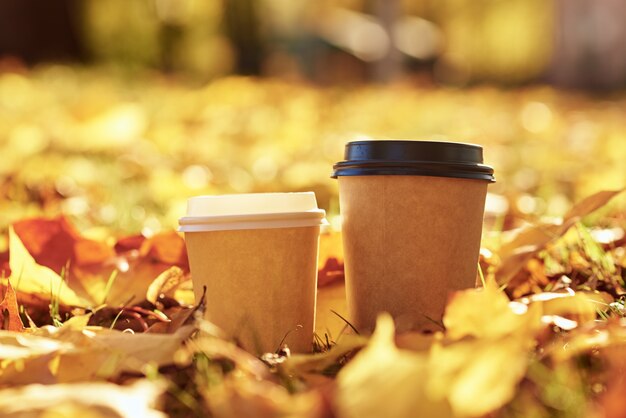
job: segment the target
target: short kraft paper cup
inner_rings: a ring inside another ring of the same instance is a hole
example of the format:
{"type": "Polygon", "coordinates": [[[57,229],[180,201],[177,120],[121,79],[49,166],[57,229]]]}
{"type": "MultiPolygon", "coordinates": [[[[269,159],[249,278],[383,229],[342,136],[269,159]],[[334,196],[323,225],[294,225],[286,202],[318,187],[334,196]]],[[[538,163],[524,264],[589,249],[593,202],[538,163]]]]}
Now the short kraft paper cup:
{"type": "Polygon", "coordinates": [[[398,331],[419,330],[441,330],[443,313],[450,292],[475,286],[484,208],[488,184],[495,181],[492,168],[483,164],[482,148],[477,145],[445,142],[374,140],[350,142],[346,145],[345,160],[335,164],[332,178],[338,178],[339,184],[346,276],[346,294],[351,323],[360,331],[369,332],[373,330],[378,314],[388,312],[394,317],[398,331]]]}
{"type": "Polygon", "coordinates": [[[284,343],[294,352],[311,352],[314,329],[317,275],[317,262],[320,228],[325,222],[325,212],[317,207],[314,192],[301,193],[268,193],[194,197],[188,200],[187,215],[179,220],[180,231],[184,231],[196,301],[201,297],[206,286],[206,305],[205,318],[222,329],[228,337],[236,341],[246,350],[253,353],[276,352],[284,343]]]}

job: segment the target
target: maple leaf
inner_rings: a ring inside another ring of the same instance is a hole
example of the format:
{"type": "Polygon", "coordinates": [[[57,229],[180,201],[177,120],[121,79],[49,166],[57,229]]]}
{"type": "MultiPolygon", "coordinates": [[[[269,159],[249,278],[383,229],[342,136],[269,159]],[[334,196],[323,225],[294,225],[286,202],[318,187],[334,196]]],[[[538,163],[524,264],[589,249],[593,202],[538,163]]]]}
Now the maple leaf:
{"type": "Polygon", "coordinates": [[[2,302],[0,302],[0,329],[21,332],[25,330],[19,314],[19,309],[15,292],[8,279],[2,296],[2,302]]]}

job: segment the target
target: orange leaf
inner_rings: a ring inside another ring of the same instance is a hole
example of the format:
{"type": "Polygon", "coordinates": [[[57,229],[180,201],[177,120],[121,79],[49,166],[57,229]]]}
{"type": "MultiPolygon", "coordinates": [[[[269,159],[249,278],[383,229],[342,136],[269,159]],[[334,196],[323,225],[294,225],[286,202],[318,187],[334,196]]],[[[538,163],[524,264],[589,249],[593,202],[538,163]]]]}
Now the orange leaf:
{"type": "Polygon", "coordinates": [[[146,240],[142,245],[140,251],[141,255],[149,257],[153,260],[164,264],[177,266],[188,272],[189,268],[185,243],[182,237],[174,231],[168,231],[156,235],[146,240]]]}
{"type": "Polygon", "coordinates": [[[16,294],[8,279],[4,288],[5,288],[2,302],[0,302],[0,329],[12,331],[22,332],[24,331],[24,327],[20,318],[16,294]]]}
{"type": "Polygon", "coordinates": [[[82,238],[74,243],[74,252],[73,263],[78,266],[93,265],[100,264],[114,256],[114,251],[109,246],[104,243],[99,242],[82,238]]]}
{"type": "Polygon", "coordinates": [[[14,230],[28,251],[38,264],[48,267],[59,274],[69,261],[73,265],[90,265],[102,263],[114,255],[114,251],[104,243],[83,238],[64,216],[53,219],[37,218],[19,221],[13,225],[14,230]]]}
{"type": "Polygon", "coordinates": [[[119,239],[115,245],[115,251],[118,253],[122,253],[134,250],[139,250],[144,242],[146,241],[146,237],[142,235],[134,235],[132,236],[124,237],[119,239]]]}

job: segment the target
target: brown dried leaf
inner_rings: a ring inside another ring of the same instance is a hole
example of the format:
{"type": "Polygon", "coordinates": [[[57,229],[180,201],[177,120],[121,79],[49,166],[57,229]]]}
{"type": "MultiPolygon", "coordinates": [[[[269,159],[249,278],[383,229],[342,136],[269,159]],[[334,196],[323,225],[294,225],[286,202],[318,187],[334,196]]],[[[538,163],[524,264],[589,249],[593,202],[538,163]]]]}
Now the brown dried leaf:
{"type": "Polygon", "coordinates": [[[496,273],[496,277],[499,284],[507,283],[523,268],[530,259],[540,251],[544,249],[546,245],[555,239],[560,237],[581,218],[593,212],[606,204],[614,197],[621,193],[624,189],[616,191],[602,191],[584,199],[573,207],[565,216],[561,224],[555,224],[541,223],[520,229],[513,238],[501,246],[498,253],[502,261],[496,273]]]}
{"type": "Polygon", "coordinates": [[[612,199],[623,192],[624,188],[620,190],[606,191],[601,191],[586,198],[579,202],[566,213],[563,219],[579,219],[591,213],[607,204],[612,199]]]}
{"type": "Polygon", "coordinates": [[[0,329],[19,332],[24,332],[24,327],[20,317],[16,294],[9,280],[7,280],[6,285],[2,285],[4,292],[0,287],[0,293],[4,293],[2,296],[2,302],[0,302],[0,329]]]}
{"type": "Polygon", "coordinates": [[[155,305],[158,299],[161,294],[168,295],[180,285],[184,281],[188,279],[183,270],[176,266],[172,266],[160,274],[150,285],[146,293],[146,299],[155,305]]]}

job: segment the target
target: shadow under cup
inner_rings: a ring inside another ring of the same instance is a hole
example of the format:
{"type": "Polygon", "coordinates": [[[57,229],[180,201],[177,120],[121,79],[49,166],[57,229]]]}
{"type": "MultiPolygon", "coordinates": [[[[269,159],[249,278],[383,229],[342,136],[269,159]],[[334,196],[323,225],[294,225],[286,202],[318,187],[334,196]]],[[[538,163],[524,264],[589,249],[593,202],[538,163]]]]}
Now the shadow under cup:
{"type": "Polygon", "coordinates": [[[418,330],[441,330],[442,318],[448,296],[451,291],[474,287],[480,246],[484,207],[488,184],[494,181],[493,169],[483,164],[482,148],[476,145],[442,142],[384,140],[351,142],[346,145],[345,161],[335,164],[333,177],[339,179],[340,205],[343,220],[342,229],[346,274],[346,294],[350,320],[359,331],[373,331],[378,313],[388,312],[393,316],[399,331],[418,330]]]}

